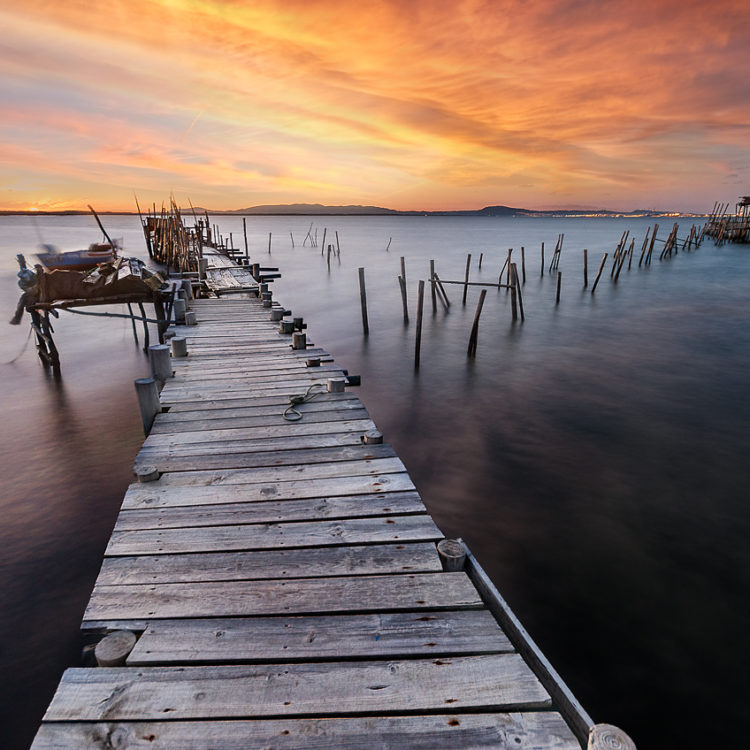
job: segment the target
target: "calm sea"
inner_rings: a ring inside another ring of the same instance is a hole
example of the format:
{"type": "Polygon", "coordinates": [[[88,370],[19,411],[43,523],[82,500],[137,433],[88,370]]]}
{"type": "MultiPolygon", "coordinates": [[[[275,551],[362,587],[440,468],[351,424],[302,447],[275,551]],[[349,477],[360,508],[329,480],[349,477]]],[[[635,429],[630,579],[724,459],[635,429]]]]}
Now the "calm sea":
{"type": "MultiPolygon", "coordinates": [[[[308,337],[363,380],[359,393],[382,432],[404,459],[432,515],[447,536],[462,536],[540,646],[596,721],[618,724],[632,735],[640,749],[744,747],[750,653],[750,508],[747,501],[750,410],[750,246],[703,246],[660,262],[658,241],[652,266],[637,268],[641,244],[650,220],[420,217],[248,217],[249,250],[255,261],[282,268],[283,278],[274,283],[277,298],[309,323],[308,337]],[[489,287],[481,318],[477,357],[465,356],[480,287],[470,287],[465,307],[460,286],[445,285],[452,305],[447,313],[426,294],[421,369],[413,367],[417,283],[428,276],[430,258],[442,280],[462,280],[470,252],[472,281],[495,282],[509,247],[521,273],[521,246],[525,246],[524,322],[512,323],[509,293],[489,287]],[[609,262],[594,296],[589,291],[604,251],[611,254],[625,229],[637,238],[633,266],[612,283],[609,262]],[[541,272],[540,245],[545,242],[547,267],[559,233],[563,233],[561,300],[555,303],[556,273],[541,272]],[[357,268],[366,268],[370,336],[362,337],[357,268]],[[405,257],[411,322],[404,326],[397,280],[400,256],[405,257]],[[341,251],[329,264],[320,251],[324,230],[341,251]],[[583,288],[583,248],[589,257],[589,290],[583,288]],[[319,247],[302,243],[311,225],[319,247]]],[[[127,320],[86,318],[63,313],[55,324],[64,374],[59,384],[45,375],[30,344],[14,364],[2,364],[4,438],[0,529],[0,705],[6,749],[27,748],[64,668],[78,660],[78,627],[142,439],[132,381],[149,370],[127,320]]],[[[92,217],[1,217],[0,222],[0,290],[7,320],[17,301],[15,253],[32,254],[40,240],[73,250],[100,238],[92,217]]],[[[126,254],[145,256],[137,217],[103,217],[111,236],[124,237],[126,254]]],[[[20,354],[29,328],[0,326],[0,359],[5,363],[20,354]]],[[[244,248],[240,217],[216,217],[222,232],[244,248]]],[[[665,237],[672,223],[662,219],[659,235],[665,237]]]]}

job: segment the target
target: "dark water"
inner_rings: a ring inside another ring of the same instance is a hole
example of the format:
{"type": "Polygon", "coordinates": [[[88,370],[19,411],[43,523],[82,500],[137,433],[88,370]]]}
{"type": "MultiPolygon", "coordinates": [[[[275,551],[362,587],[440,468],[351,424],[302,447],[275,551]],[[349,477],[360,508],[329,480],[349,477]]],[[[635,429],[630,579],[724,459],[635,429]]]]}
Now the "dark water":
{"type": "MultiPolygon", "coordinates": [[[[750,560],[747,487],[750,251],[742,246],[700,249],[639,270],[636,262],[648,221],[594,220],[328,217],[315,220],[319,240],[338,231],[342,254],[328,267],[318,248],[301,247],[310,218],[248,218],[250,249],[256,260],[281,267],[284,276],[274,287],[279,300],[309,321],[309,339],[329,349],[344,366],[364,377],[360,394],[380,428],[405,461],[429,509],[447,536],[462,536],[547,655],[595,720],[618,724],[632,735],[640,748],[743,747],[747,698],[750,560]],[[467,361],[466,348],[479,290],[471,289],[466,307],[461,306],[461,287],[447,286],[451,312],[433,311],[427,293],[420,374],[413,373],[415,283],[426,276],[431,257],[442,279],[463,279],[467,251],[472,253],[472,280],[494,281],[509,246],[520,266],[519,246],[526,246],[525,323],[511,323],[508,293],[489,289],[482,315],[477,358],[467,361]],[[582,248],[588,248],[591,281],[604,251],[612,252],[624,228],[636,235],[635,266],[613,285],[607,268],[594,297],[582,288],[582,248]],[[561,304],[556,305],[554,276],[540,273],[540,242],[546,243],[547,264],[558,233],[565,232],[561,304]],[[404,328],[396,278],[401,254],[406,257],[412,323],[404,328]],[[371,336],[362,337],[357,282],[357,266],[366,267],[371,336]],[[268,232],[273,231],[272,256],[267,253],[268,232]]],[[[62,387],[46,380],[31,349],[14,365],[3,367],[6,439],[0,556],[2,706],[13,732],[8,747],[26,747],[64,667],[74,661],[78,646],[76,632],[142,436],[131,381],[148,370],[125,321],[94,322],[69,316],[57,324],[64,369],[62,387]]],[[[12,256],[38,239],[26,218],[4,218],[0,286],[9,316],[16,299],[12,256]]],[[[97,238],[89,218],[39,218],[45,239],[72,248],[97,238]]],[[[142,254],[137,218],[108,217],[113,235],[124,235],[128,252],[142,254]]],[[[6,326],[0,337],[4,362],[20,350],[27,330],[6,326]]],[[[218,223],[242,247],[242,220],[222,217],[218,223]]]]}

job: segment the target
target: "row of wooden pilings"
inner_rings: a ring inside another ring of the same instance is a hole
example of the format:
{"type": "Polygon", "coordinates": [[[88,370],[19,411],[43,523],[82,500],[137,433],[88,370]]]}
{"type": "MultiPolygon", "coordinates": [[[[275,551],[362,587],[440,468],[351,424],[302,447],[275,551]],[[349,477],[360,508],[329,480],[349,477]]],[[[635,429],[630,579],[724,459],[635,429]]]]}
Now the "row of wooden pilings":
{"type": "MultiPolygon", "coordinates": [[[[508,249],[507,255],[499,273],[497,283],[474,282],[470,280],[472,253],[467,254],[464,280],[444,280],[437,274],[434,260],[430,260],[429,282],[433,313],[437,310],[438,299],[447,313],[451,305],[444,286],[450,284],[463,286],[462,304],[466,306],[468,287],[473,286],[482,286],[473,321],[466,355],[472,357],[476,356],[479,323],[488,287],[509,290],[511,297],[511,314],[513,322],[525,320],[522,286],[526,281],[526,251],[523,245],[520,249],[520,274],[517,263],[512,260],[513,248],[508,249]]],[[[677,238],[678,224],[674,223],[666,240],[657,240],[663,243],[658,260],[669,258],[680,250],[687,251],[698,248],[702,239],[700,232],[695,225],[691,226],[689,233],[684,239],[677,238]]],[[[630,238],[630,230],[625,230],[622,234],[613,254],[610,276],[613,283],[617,283],[621,272],[627,261],[627,269],[631,270],[635,249],[635,237],[630,238]]],[[[414,363],[416,369],[420,367],[421,342],[425,289],[425,280],[419,280],[417,291],[416,329],[414,363]]],[[[556,274],[556,304],[561,303],[562,273],[559,269],[565,234],[559,234],[547,270],[551,274],[556,274]]],[[[641,245],[638,267],[651,265],[659,227],[658,223],[648,229],[641,245]]],[[[359,267],[358,273],[363,332],[365,336],[369,335],[369,321],[364,267],[359,267]]],[[[409,324],[405,259],[402,255],[398,281],[402,302],[404,324],[409,324]]],[[[610,254],[606,251],[602,257],[590,293],[595,293],[610,254]]],[[[588,260],[588,249],[583,249],[583,288],[587,289],[589,285],[588,260]]],[[[545,276],[545,243],[541,242],[540,276],[545,276]]],[[[479,255],[478,268],[482,269],[483,257],[483,253],[479,255]]]]}

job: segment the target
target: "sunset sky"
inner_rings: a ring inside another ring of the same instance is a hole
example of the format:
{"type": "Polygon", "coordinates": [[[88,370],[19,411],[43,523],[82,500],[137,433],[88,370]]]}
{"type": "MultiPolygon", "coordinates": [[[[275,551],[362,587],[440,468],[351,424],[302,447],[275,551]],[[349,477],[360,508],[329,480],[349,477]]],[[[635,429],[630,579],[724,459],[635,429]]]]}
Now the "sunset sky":
{"type": "Polygon", "coordinates": [[[145,205],[168,197],[217,210],[273,203],[371,204],[401,209],[457,209],[499,204],[537,208],[563,207],[644,208],[708,211],[716,200],[732,201],[750,191],[750,3],[746,0],[520,1],[442,0],[265,0],[229,2],[206,0],[127,0],[93,4],[88,0],[5,0],[0,7],[0,209],[83,209],[88,202],[102,210],[134,210],[133,191],[145,205]]]}

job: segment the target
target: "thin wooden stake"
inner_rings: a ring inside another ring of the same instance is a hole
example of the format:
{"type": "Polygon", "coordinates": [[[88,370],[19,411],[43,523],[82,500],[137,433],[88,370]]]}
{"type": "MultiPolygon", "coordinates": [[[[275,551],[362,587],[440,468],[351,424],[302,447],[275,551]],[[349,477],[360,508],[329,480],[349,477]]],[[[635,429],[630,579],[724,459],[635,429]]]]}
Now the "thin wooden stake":
{"type": "Polygon", "coordinates": [[[437,286],[438,294],[444,302],[446,310],[450,307],[450,302],[444,289],[443,284],[436,272],[435,275],[435,279],[437,286]]]}
{"type": "Polygon", "coordinates": [[[467,256],[466,266],[465,273],[465,279],[463,295],[462,303],[465,305],[466,303],[469,279],[471,258],[470,252],[467,256]]]}
{"type": "Polygon", "coordinates": [[[433,314],[435,314],[437,309],[436,291],[435,272],[435,261],[430,259],[430,284],[432,307],[433,314]]]}
{"type": "Polygon", "coordinates": [[[272,233],[269,232],[268,249],[268,254],[271,254],[271,247],[272,233]]]}
{"type": "Polygon", "coordinates": [[[516,321],[518,317],[517,304],[517,293],[515,285],[510,287],[511,298],[512,320],[516,321]]]}
{"type": "Polygon", "coordinates": [[[337,252],[337,256],[340,256],[340,246],[338,233],[339,232],[335,231],[336,241],[337,252]]]}
{"type": "Polygon", "coordinates": [[[483,255],[483,251],[480,255],[478,267],[481,271],[482,265],[483,255]]]}
{"type": "Polygon", "coordinates": [[[424,281],[420,279],[418,286],[417,317],[416,331],[415,348],[415,369],[419,369],[420,363],[421,341],[424,295],[424,281]]]}
{"type": "Polygon", "coordinates": [[[404,280],[405,284],[407,282],[407,278],[405,264],[405,259],[402,255],[400,258],[401,276],[404,280]]]}
{"type": "Polygon", "coordinates": [[[591,294],[593,295],[600,278],[606,262],[608,255],[609,254],[605,252],[600,265],[596,278],[591,290],[591,294]]]}
{"type": "Polygon", "coordinates": [[[408,324],[409,320],[407,298],[407,293],[406,284],[403,276],[399,276],[398,279],[401,292],[403,311],[404,324],[408,324]]]}
{"type": "Polygon", "coordinates": [[[522,280],[525,285],[526,280],[525,259],[525,249],[523,245],[521,248],[521,253],[522,275],[522,280]]]}
{"type": "Polygon", "coordinates": [[[588,284],[588,279],[587,256],[587,249],[583,249],[583,256],[584,260],[583,264],[584,268],[584,288],[587,288],[588,284]]]}
{"type": "Polygon", "coordinates": [[[542,242],[541,245],[541,274],[539,275],[543,276],[544,274],[545,257],[544,256],[544,242],[542,242]]]}
{"type": "Polygon", "coordinates": [[[522,297],[521,285],[518,274],[517,265],[513,262],[512,267],[513,283],[515,287],[517,292],[519,309],[522,321],[525,321],[524,311],[522,297]]]}
{"type": "Polygon", "coordinates": [[[294,237],[293,238],[293,234],[290,230],[290,236],[293,250],[295,248],[294,237]]]}
{"type": "Polygon", "coordinates": [[[325,243],[327,231],[327,228],[324,228],[323,237],[321,247],[321,256],[325,251],[325,247],[326,247],[325,243]]]}
{"type": "Polygon", "coordinates": [[[556,304],[559,303],[560,299],[561,289],[561,280],[562,274],[559,270],[557,273],[557,281],[556,300],[556,304]]]}
{"type": "Polygon", "coordinates": [[[479,321],[486,295],[486,289],[482,289],[480,295],[475,313],[468,346],[467,355],[471,357],[475,356],[477,347],[479,321]]]}
{"type": "Polygon", "coordinates": [[[367,309],[366,291],[365,282],[365,268],[358,268],[359,277],[359,281],[361,305],[363,330],[365,336],[369,335],[369,329],[367,309]]]}

